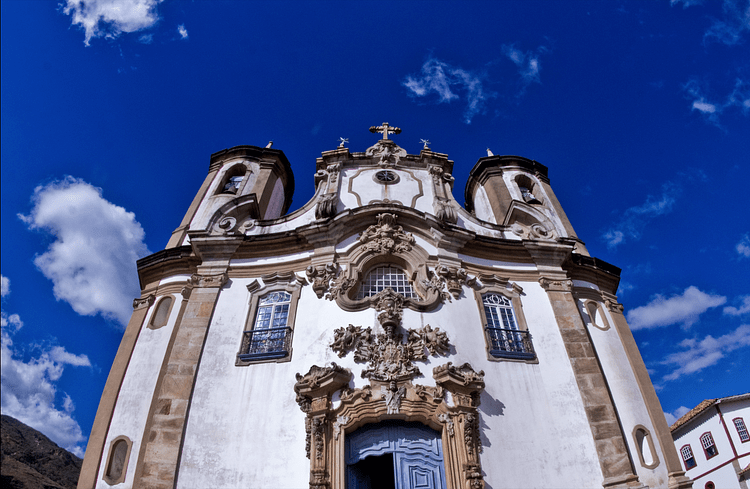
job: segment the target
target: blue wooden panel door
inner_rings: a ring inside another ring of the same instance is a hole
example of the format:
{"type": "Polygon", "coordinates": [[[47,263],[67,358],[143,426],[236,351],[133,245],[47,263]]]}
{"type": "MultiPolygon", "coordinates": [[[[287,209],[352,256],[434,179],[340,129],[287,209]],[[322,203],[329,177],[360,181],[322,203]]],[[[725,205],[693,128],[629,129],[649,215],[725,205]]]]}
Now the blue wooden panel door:
{"type": "Polygon", "coordinates": [[[347,479],[347,489],[377,489],[382,488],[407,489],[446,489],[441,437],[439,433],[421,424],[390,421],[366,426],[347,436],[346,449],[347,479]]]}

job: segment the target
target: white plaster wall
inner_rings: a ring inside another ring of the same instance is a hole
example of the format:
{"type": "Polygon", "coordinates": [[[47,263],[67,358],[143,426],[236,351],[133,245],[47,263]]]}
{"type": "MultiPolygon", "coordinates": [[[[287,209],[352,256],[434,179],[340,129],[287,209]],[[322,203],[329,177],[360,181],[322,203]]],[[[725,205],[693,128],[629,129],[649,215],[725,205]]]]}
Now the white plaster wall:
{"type": "Polygon", "coordinates": [[[130,360],[117,400],[112,419],[108,431],[97,478],[97,489],[106,489],[114,487],[124,489],[131,488],[136,468],[144,430],[157,380],[180,307],[181,297],[177,294],[171,294],[174,301],[167,324],[161,328],[153,330],[146,327],[162,296],[157,297],[147,314],[130,360]],[[112,440],[122,435],[126,436],[132,441],[125,481],[112,487],[103,480],[112,440]]]}
{"type": "Polygon", "coordinates": [[[495,224],[497,224],[497,221],[492,210],[490,202],[485,190],[482,186],[478,186],[473,197],[474,213],[477,219],[495,224]]]}
{"type": "MultiPolygon", "coordinates": [[[[637,381],[610,312],[602,305],[598,312],[604,311],[609,327],[605,330],[592,324],[582,302],[578,300],[578,306],[593,343],[620,419],[623,431],[637,474],[642,482],[652,488],[668,486],[668,473],[661,448],[637,381]],[[640,463],[639,450],[632,433],[638,424],[647,428],[654,445],[654,456],[658,457],[660,463],[651,470],[640,463]]],[[[587,283],[579,282],[580,286],[587,283]]]]}
{"type": "Polygon", "coordinates": [[[375,174],[383,168],[361,169],[352,168],[341,170],[340,200],[336,210],[340,212],[348,208],[354,209],[359,207],[355,193],[359,195],[362,206],[368,205],[370,202],[387,200],[400,202],[407,207],[412,207],[413,198],[419,195],[421,181],[421,191],[423,195],[417,198],[413,208],[426,213],[433,214],[433,208],[434,192],[432,186],[432,179],[426,170],[393,168],[389,170],[399,175],[399,181],[394,184],[383,185],[372,180],[375,174]],[[350,181],[353,189],[349,191],[350,181]]]}
{"type": "MultiPolygon", "coordinates": [[[[291,361],[235,367],[235,359],[247,318],[250,296],[245,286],[254,279],[233,279],[231,285],[221,292],[206,342],[197,378],[186,431],[178,487],[256,487],[307,488],[309,475],[309,462],[305,456],[304,416],[296,404],[293,389],[296,373],[306,373],[313,364],[321,366],[333,361],[354,371],[351,387],[360,387],[368,383],[359,376],[364,365],[354,363],[352,353],[341,359],[329,348],[334,329],[351,324],[369,326],[380,333],[374,309],[351,313],[341,310],[335,302],[317,298],[309,286],[303,287],[298,304],[291,361]]],[[[488,360],[477,301],[472,290],[465,288],[463,296],[431,313],[404,312],[404,328],[416,328],[428,324],[446,331],[457,353],[449,357],[432,357],[426,362],[416,362],[424,377],[415,378],[414,383],[433,385],[432,368],[450,361],[456,366],[469,361],[476,370],[484,370],[487,387],[479,407],[484,446],[482,460],[488,487],[599,487],[602,479],[593,440],[570,364],[547,295],[536,282],[519,284],[524,288],[524,310],[539,357],[539,364],[488,360]]]]}

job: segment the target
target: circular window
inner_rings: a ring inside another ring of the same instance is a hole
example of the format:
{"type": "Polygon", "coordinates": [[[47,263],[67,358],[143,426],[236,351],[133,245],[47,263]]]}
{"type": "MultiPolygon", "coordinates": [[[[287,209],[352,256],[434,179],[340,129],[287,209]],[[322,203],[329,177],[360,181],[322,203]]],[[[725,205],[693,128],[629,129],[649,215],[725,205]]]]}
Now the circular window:
{"type": "Polygon", "coordinates": [[[705,485],[705,489],[715,489],[715,485],[712,481],[708,481],[705,485]]]}
{"type": "Polygon", "coordinates": [[[399,178],[398,174],[393,171],[389,170],[382,170],[375,173],[374,178],[375,181],[382,184],[392,184],[398,182],[399,178]]]}

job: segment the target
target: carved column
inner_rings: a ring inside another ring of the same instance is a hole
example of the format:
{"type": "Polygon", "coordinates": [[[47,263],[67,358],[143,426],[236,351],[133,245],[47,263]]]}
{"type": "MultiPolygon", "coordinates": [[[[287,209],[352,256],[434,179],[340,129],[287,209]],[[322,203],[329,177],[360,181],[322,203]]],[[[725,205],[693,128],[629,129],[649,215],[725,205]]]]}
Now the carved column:
{"type": "Polygon", "coordinates": [[[163,489],[173,488],[176,482],[182,444],[196,375],[208,329],[220,290],[228,279],[226,272],[218,275],[192,275],[182,295],[189,297],[182,319],[175,329],[155,390],[144,434],[133,486],[163,489]]]}
{"type": "Polygon", "coordinates": [[[480,455],[482,448],[480,436],[478,411],[479,397],[485,386],[483,370],[476,373],[468,363],[455,367],[449,362],[445,365],[433,368],[433,377],[438,385],[451,393],[454,405],[447,413],[439,415],[439,419],[446,425],[450,439],[454,443],[449,443],[452,457],[446,457],[446,463],[451,462],[460,467],[461,475],[461,481],[457,484],[468,489],[484,489],[481,466],[480,455]]]}
{"type": "Polygon", "coordinates": [[[635,488],[644,487],[640,482],[634,468],[609,390],[592,342],[580,316],[572,291],[572,282],[564,277],[547,278],[543,277],[539,281],[542,287],[546,290],[555,315],[566,350],[570,359],[574,374],[583,402],[585,410],[592,432],[604,480],[601,485],[606,488],[635,488]]]}
{"type": "Polygon", "coordinates": [[[616,301],[616,297],[610,294],[605,294],[605,303],[611,315],[634,373],[655,431],[668,472],[668,489],[688,489],[693,486],[692,481],[685,474],[680,458],[674,445],[673,439],[651,380],[630,329],[623,314],[623,306],[616,301]]]}
{"type": "Polygon", "coordinates": [[[350,371],[332,363],[332,367],[320,367],[313,365],[306,375],[297,374],[297,381],[294,387],[301,410],[306,413],[306,448],[311,467],[310,474],[310,489],[331,489],[331,475],[328,469],[332,455],[331,442],[334,429],[334,420],[330,418],[331,402],[331,395],[336,391],[348,385],[352,375],[350,371]]]}

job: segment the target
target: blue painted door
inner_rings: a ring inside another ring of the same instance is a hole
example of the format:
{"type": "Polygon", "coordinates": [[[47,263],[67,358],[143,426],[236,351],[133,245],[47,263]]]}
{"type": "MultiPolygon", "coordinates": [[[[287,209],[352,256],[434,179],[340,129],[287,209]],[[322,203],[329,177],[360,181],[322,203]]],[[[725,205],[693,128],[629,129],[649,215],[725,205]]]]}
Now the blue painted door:
{"type": "Polygon", "coordinates": [[[421,424],[390,421],[366,426],[347,436],[346,445],[347,489],[377,489],[384,488],[405,489],[442,489],[446,488],[441,437],[439,433],[421,424]]]}

